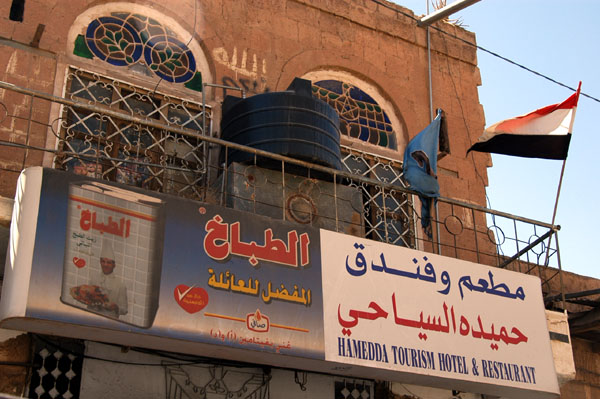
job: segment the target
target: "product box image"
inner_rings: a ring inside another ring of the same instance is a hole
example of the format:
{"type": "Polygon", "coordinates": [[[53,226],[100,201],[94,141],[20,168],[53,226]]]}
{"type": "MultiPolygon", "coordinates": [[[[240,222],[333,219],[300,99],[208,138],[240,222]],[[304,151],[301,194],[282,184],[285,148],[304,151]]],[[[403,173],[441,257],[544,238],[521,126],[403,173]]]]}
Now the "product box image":
{"type": "Polygon", "coordinates": [[[160,283],[162,252],[162,201],[157,198],[97,182],[71,183],[69,190],[67,217],[67,231],[61,301],[70,305],[140,327],[151,327],[158,307],[158,291],[160,283]]]}

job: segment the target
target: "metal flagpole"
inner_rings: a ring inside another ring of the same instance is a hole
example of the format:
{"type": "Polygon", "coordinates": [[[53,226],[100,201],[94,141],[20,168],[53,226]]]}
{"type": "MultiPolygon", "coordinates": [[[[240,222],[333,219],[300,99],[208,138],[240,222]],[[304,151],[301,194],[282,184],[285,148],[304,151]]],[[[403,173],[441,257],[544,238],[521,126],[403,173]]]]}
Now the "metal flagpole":
{"type": "MultiPolygon", "coordinates": [[[[432,82],[431,59],[431,50],[430,31],[429,26],[433,23],[440,20],[481,0],[457,0],[449,5],[445,5],[441,8],[430,14],[429,0],[425,0],[426,4],[426,9],[427,15],[420,19],[416,24],[421,27],[426,27],[427,42],[428,64],[429,101],[431,121],[435,118],[434,113],[432,95],[432,82]]],[[[440,227],[438,221],[438,206],[437,201],[433,198],[434,204],[434,220],[431,222],[435,222],[436,226],[437,240],[437,249],[439,255],[442,251],[440,236],[440,227]]],[[[432,238],[433,251],[435,249],[435,245],[432,238]]]]}
{"type": "MultiPolygon", "coordinates": [[[[429,25],[426,25],[427,42],[428,64],[428,86],[429,102],[430,118],[430,122],[434,120],[435,117],[434,114],[432,92],[432,81],[431,58],[431,51],[430,30],[429,25]]],[[[437,253],[441,255],[442,251],[441,247],[440,232],[440,227],[438,221],[438,206],[437,201],[433,198],[433,218],[432,223],[435,223],[436,229],[436,235],[435,240],[437,240],[437,253]]],[[[432,228],[432,247],[435,252],[435,247],[433,233],[433,225],[432,228]]],[[[430,1],[426,0],[426,10],[428,16],[429,14],[429,2],[430,1]]],[[[436,157],[439,154],[435,154],[436,157]]]]}
{"type": "MultiPolygon", "coordinates": [[[[551,231],[549,232],[547,248],[546,249],[546,257],[544,263],[544,267],[548,267],[549,263],[549,257],[551,242],[552,237],[555,232],[555,221],[560,193],[563,179],[566,162],[566,157],[562,165],[554,208],[553,213],[551,224],[551,231]]],[[[562,268],[560,262],[560,254],[557,252],[558,260],[559,275],[560,293],[562,298],[563,310],[565,310],[565,299],[564,294],[562,272],[562,268]]],[[[540,279],[545,280],[542,275],[542,271],[541,266],[538,266],[538,272],[540,279]]],[[[569,130],[570,133],[571,131],[574,118],[574,112],[571,122],[571,127],[569,130]]],[[[558,240],[556,240],[557,249],[558,247],[558,240]]]]}
{"type": "MultiPolygon", "coordinates": [[[[552,232],[548,238],[548,243],[546,253],[546,258],[543,266],[548,266],[549,262],[549,255],[552,235],[555,230],[555,220],[557,212],[558,203],[563,180],[566,162],[566,156],[562,165],[557,192],[553,213],[551,224],[552,226],[552,232]]],[[[568,133],[570,134],[572,133],[576,112],[576,106],[573,113],[571,119],[568,133]]],[[[581,87],[581,80],[577,90],[577,100],[578,100],[581,87]]]]}
{"type": "Polygon", "coordinates": [[[549,253],[552,235],[555,231],[555,227],[554,227],[557,210],[560,193],[563,179],[566,162],[566,157],[562,165],[556,197],[551,224],[552,226],[552,231],[548,238],[548,243],[546,253],[546,258],[543,266],[548,266],[549,260],[549,253]]]}

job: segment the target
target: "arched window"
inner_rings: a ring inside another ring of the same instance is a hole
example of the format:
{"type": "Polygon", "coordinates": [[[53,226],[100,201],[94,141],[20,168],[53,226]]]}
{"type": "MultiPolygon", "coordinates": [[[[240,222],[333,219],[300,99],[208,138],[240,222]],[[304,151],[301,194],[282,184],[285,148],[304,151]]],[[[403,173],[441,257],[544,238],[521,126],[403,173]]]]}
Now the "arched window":
{"type": "Polygon", "coordinates": [[[337,80],[322,80],[313,83],[313,92],[315,96],[328,103],[337,110],[340,118],[340,127],[342,134],[376,145],[392,149],[397,149],[396,141],[392,125],[386,113],[373,98],[359,88],[349,83],[337,80]]]}
{"type": "Polygon", "coordinates": [[[304,76],[312,81],[314,96],[330,104],[339,113],[341,133],[347,137],[381,147],[393,150],[398,150],[398,141],[397,136],[402,127],[394,113],[392,107],[384,98],[376,87],[348,73],[340,71],[314,71],[304,76]]]}
{"type": "Polygon", "coordinates": [[[64,95],[70,99],[95,106],[94,112],[77,106],[64,106],[59,121],[60,132],[55,167],[77,173],[195,199],[201,199],[202,184],[206,175],[206,144],[198,137],[205,134],[204,127],[211,123],[210,108],[194,100],[202,90],[202,76],[211,79],[207,61],[198,43],[174,20],[146,7],[129,3],[111,3],[90,8],[78,17],[69,32],[73,55],[65,77],[64,95]],[[189,134],[176,133],[167,127],[160,129],[132,121],[129,117],[143,116],[165,126],[188,129],[189,134]],[[123,117],[105,114],[104,110],[120,113],[123,117]]]}
{"type": "MultiPolygon", "coordinates": [[[[406,137],[403,126],[392,105],[376,86],[358,78],[347,72],[332,70],[321,70],[308,73],[303,77],[312,81],[313,95],[330,104],[339,113],[342,137],[342,169],[355,174],[392,184],[403,185],[401,163],[406,137]],[[366,144],[356,146],[355,143],[366,144]]],[[[364,227],[366,237],[376,240],[409,247],[414,245],[410,204],[409,198],[402,192],[385,193],[375,186],[358,185],[362,191],[363,217],[361,222],[364,227]]]]}
{"type": "Polygon", "coordinates": [[[70,33],[74,43],[73,54],[84,58],[101,60],[113,66],[129,68],[138,71],[145,69],[148,76],[154,76],[171,83],[180,83],[190,90],[202,91],[202,76],[209,74],[206,61],[196,41],[192,39],[192,34],[185,31],[177,23],[153,10],[144,8],[136,5],[137,12],[124,11],[129,7],[123,8],[122,3],[95,7],[80,16],[70,33]]]}

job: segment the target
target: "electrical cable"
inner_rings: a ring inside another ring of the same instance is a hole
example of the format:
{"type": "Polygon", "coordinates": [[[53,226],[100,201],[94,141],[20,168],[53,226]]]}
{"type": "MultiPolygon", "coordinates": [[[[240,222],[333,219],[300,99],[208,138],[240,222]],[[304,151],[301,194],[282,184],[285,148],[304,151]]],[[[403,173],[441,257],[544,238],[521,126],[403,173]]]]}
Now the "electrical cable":
{"type": "MultiPolygon", "coordinates": [[[[95,356],[83,353],[79,353],[61,346],[59,343],[53,342],[42,335],[34,334],[36,338],[48,345],[57,348],[62,352],[88,359],[126,365],[141,366],[157,366],[164,367],[166,364],[151,362],[133,362],[110,359],[95,356]]],[[[196,360],[184,361],[179,360],[179,363],[169,363],[169,365],[181,366],[198,364],[214,362],[213,359],[198,357],[196,360]]],[[[141,353],[162,355],[155,353],[151,353],[139,351],[141,353]]],[[[118,346],[122,345],[108,344],[106,345],[118,346]]]]}
{"type": "MultiPolygon", "coordinates": [[[[575,93],[576,89],[546,75],[540,72],[538,72],[515,61],[467,40],[445,31],[442,29],[434,25],[429,25],[429,27],[445,35],[449,36],[477,49],[489,54],[535,75],[545,79],[555,84],[568,89],[575,93]]],[[[397,8],[378,0],[370,0],[375,3],[389,9],[393,10],[402,15],[416,22],[420,21],[419,19],[397,8]]],[[[600,103],[600,99],[580,91],[580,95],[588,98],[599,103],[600,103]]]]}

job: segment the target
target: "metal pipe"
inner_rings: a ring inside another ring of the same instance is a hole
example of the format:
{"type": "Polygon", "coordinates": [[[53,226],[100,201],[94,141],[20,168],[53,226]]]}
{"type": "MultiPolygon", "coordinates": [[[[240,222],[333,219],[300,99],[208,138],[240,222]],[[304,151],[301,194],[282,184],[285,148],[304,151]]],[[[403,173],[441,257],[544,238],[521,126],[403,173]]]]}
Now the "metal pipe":
{"type": "MultiPolygon", "coordinates": [[[[26,142],[26,146],[29,146],[32,121],[33,107],[34,96],[30,96],[29,113],[29,117],[27,127],[26,142]]],[[[29,151],[30,150],[26,149],[24,155],[23,160],[22,167],[24,170],[26,163],[26,161],[29,151]]]]}
{"type": "Polygon", "coordinates": [[[423,27],[428,26],[438,21],[447,17],[452,14],[457,12],[481,0],[456,0],[455,2],[448,5],[432,13],[425,16],[418,21],[417,24],[419,27],[423,27]]]}
{"type": "Polygon", "coordinates": [[[245,92],[243,89],[236,87],[217,84],[207,83],[203,83],[202,96],[202,113],[203,117],[202,124],[202,129],[203,135],[206,135],[206,111],[205,88],[207,87],[211,87],[227,89],[235,90],[243,92],[242,93],[242,98],[245,98],[245,92]]]}
{"type": "Polygon", "coordinates": [[[385,188],[381,187],[383,216],[384,229],[385,243],[389,242],[388,226],[387,221],[387,209],[385,188]]]}
{"type": "Polygon", "coordinates": [[[564,284],[562,270],[562,269],[559,246],[557,234],[554,234],[556,248],[557,260],[559,272],[559,279],[561,298],[563,309],[566,309],[566,300],[564,292],[564,284]]]}
{"type": "Polygon", "coordinates": [[[497,267],[504,268],[522,255],[524,254],[536,246],[547,238],[554,232],[551,228],[550,230],[530,244],[526,247],[521,250],[516,254],[512,257],[503,263],[499,266],[497,267]]]}
{"type": "Polygon", "coordinates": [[[30,146],[32,145],[27,146],[24,144],[16,143],[0,140],[0,146],[4,146],[24,149],[24,148],[58,154],[58,153],[73,157],[78,159],[96,161],[97,164],[99,160],[119,162],[152,167],[184,172],[191,172],[204,173],[204,170],[190,170],[190,169],[173,166],[163,165],[153,163],[131,160],[126,160],[122,158],[118,158],[103,156],[94,156],[86,155],[81,153],[48,149],[42,147],[30,146]]]}
{"type": "MultiPolygon", "coordinates": [[[[432,94],[432,82],[431,59],[431,52],[430,31],[428,26],[426,30],[427,38],[427,43],[428,65],[428,88],[429,100],[430,122],[434,119],[433,103],[432,94]]],[[[441,244],[440,231],[440,227],[438,221],[438,205],[437,201],[433,198],[433,203],[434,213],[437,241],[437,253],[441,255],[442,251],[441,244]]],[[[427,4],[427,12],[429,15],[429,2],[426,0],[427,4]]]]}
{"type": "Polygon", "coordinates": [[[333,182],[334,198],[335,204],[334,209],[335,207],[335,216],[336,232],[339,232],[339,222],[338,209],[337,186],[337,182],[336,175],[334,175],[333,178],[333,182]]]}
{"type": "MultiPolygon", "coordinates": [[[[428,66],[428,78],[429,100],[430,122],[434,119],[434,115],[432,97],[432,84],[431,61],[431,50],[430,31],[429,27],[426,28],[427,40],[428,66]]],[[[427,12],[429,15],[429,3],[427,0],[427,12]]]]}
{"type": "Polygon", "coordinates": [[[477,260],[478,264],[480,262],[480,258],[479,245],[477,234],[477,228],[476,217],[475,213],[473,209],[471,209],[472,217],[474,228],[475,249],[476,251],[477,260]]]}
{"type": "Polygon", "coordinates": [[[596,295],[600,294],[600,289],[592,289],[594,290],[589,290],[572,293],[566,294],[561,293],[544,299],[545,302],[551,302],[564,297],[564,299],[573,299],[588,296],[596,295]]]}

